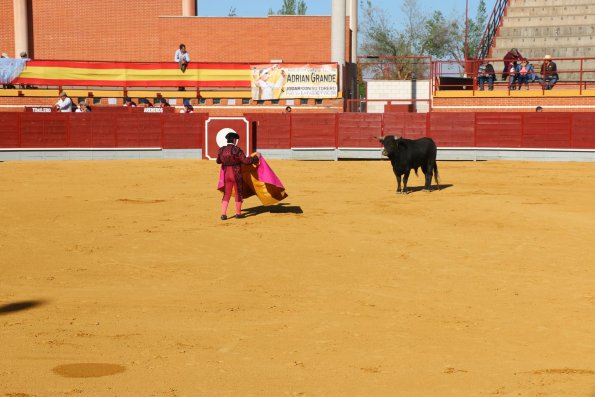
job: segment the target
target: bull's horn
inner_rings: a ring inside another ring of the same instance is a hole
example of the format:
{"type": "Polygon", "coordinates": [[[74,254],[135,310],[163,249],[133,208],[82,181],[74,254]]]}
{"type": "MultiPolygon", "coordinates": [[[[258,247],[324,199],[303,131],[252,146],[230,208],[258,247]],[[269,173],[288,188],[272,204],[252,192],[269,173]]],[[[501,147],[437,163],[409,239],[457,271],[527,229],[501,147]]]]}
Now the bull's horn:
{"type": "Polygon", "coordinates": [[[379,136],[374,136],[374,139],[378,140],[379,142],[383,142],[384,138],[385,137],[379,136]]]}
{"type": "Polygon", "coordinates": [[[401,138],[400,136],[394,136],[394,140],[397,140],[401,138]]]}

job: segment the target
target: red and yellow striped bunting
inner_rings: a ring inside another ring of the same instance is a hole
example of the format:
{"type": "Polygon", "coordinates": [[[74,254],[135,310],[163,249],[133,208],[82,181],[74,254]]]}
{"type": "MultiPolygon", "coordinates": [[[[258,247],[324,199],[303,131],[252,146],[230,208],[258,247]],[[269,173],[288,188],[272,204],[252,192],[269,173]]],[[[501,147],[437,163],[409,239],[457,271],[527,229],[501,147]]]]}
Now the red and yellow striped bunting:
{"type": "Polygon", "coordinates": [[[25,70],[12,83],[21,84],[47,85],[96,86],[125,87],[174,87],[181,86],[201,88],[215,87],[236,88],[250,88],[250,65],[246,64],[210,63],[190,63],[183,73],[175,63],[141,63],[107,62],[51,61],[29,61],[25,70]]]}

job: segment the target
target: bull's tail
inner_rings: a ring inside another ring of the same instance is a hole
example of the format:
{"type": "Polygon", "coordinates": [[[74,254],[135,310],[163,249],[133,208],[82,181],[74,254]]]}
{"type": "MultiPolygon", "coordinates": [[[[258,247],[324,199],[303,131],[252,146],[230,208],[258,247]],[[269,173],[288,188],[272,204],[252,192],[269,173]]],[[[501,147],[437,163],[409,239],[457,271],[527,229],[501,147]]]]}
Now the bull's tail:
{"type": "Polygon", "coordinates": [[[437,162],[434,162],[434,166],[433,164],[434,170],[434,178],[437,185],[438,190],[440,190],[440,186],[439,179],[438,169],[437,162]]]}

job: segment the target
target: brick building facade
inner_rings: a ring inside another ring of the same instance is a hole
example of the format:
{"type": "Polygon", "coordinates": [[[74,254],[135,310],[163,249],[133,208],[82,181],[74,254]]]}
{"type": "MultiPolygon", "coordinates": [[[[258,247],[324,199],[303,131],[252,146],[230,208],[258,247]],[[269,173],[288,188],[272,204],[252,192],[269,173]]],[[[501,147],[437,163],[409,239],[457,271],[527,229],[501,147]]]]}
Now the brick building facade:
{"type": "MultiPolygon", "coordinates": [[[[182,17],[182,0],[137,0],[133,1],[105,0],[98,2],[83,2],[72,0],[64,0],[59,3],[37,0],[29,0],[28,4],[29,34],[29,53],[34,59],[45,60],[123,61],[130,62],[160,62],[173,60],[173,55],[179,44],[185,42],[193,61],[208,62],[233,62],[262,63],[272,61],[314,63],[331,61],[331,16],[289,16],[239,17],[182,17]]],[[[2,16],[0,27],[0,50],[15,57],[14,0],[0,0],[0,12],[2,16]]],[[[351,36],[346,22],[346,62],[356,62],[350,58],[351,36]]]]}

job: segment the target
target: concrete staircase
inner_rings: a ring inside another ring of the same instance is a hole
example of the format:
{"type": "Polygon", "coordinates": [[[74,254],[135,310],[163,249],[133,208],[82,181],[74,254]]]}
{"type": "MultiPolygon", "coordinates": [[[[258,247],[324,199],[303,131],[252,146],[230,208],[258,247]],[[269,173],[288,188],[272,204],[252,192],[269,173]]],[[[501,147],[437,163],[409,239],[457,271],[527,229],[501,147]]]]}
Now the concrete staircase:
{"type": "MultiPolygon", "coordinates": [[[[579,70],[583,70],[582,80],[595,81],[595,59],[589,60],[572,60],[563,58],[574,58],[595,57],[595,0],[510,0],[501,26],[489,55],[489,59],[500,60],[512,48],[518,48],[522,55],[531,60],[538,72],[544,55],[548,54],[552,56],[557,65],[561,81],[578,81],[581,77],[579,70]]],[[[494,66],[497,72],[501,72],[503,68],[503,62],[493,61],[494,66]]]]}

